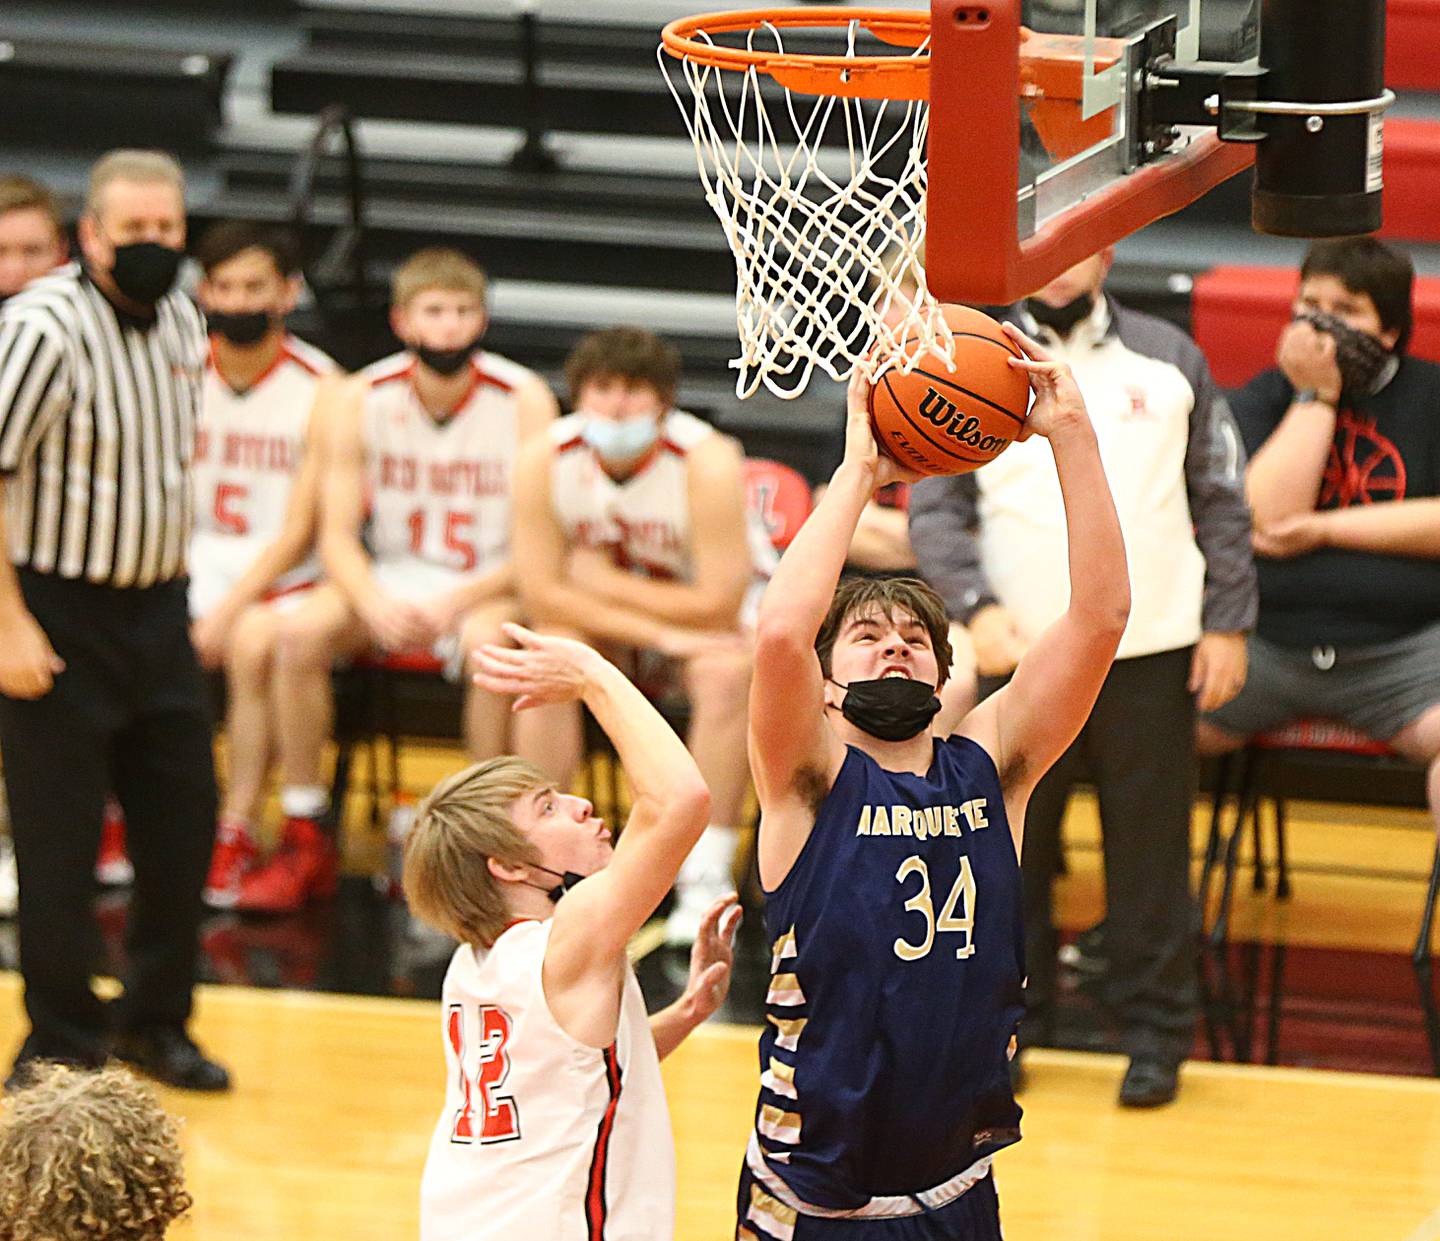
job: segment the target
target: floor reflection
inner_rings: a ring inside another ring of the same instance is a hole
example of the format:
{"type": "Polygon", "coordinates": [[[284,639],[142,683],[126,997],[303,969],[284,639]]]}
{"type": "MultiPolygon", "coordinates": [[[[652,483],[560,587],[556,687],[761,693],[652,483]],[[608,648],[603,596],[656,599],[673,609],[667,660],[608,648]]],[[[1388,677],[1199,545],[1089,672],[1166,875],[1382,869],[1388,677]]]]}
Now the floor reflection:
{"type": "MultiPolygon", "coordinates": [[[[1431,985],[1428,1013],[1421,1004],[1425,978],[1406,954],[1291,946],[1281,943],[1235,942],[1223,950],[1207,948],[1198,956],[1203,1004],[1193,1054],[1208,1059],[1401,1074],[1433,1073],[1430,1040],[1440,1049],[1440,1022],[1431,985]]],[[[336,901],[289,917],[258,918],[227,914],[210,917],[202,928],[202,980],[213,983],[369,995],[438,998],[454,942],[411,919],[403,903],[362,877],[344,879],[336,901]]],[[[1116,1050],[1115,1032],[1096,997],[1094,960],[1072,936],[1063,950],[1055,1045],[1082,1050],[1116,1050]]],[[[770,963],[759,912],[749,909],[738,936],[735,978],[721,1020],[760,1024],[770,963]]],[[[687,955],[660,947],[637,962],[637,972],[652,1009],[668,1003],[683,989],[688,967],[687,955]]],[[[122,975],[128,892],[111,890],[96,900],[100,972],[122,975]]],[[[14,969],[18,958],[14,923],[0,924],[0,966],[14,969]]]]}

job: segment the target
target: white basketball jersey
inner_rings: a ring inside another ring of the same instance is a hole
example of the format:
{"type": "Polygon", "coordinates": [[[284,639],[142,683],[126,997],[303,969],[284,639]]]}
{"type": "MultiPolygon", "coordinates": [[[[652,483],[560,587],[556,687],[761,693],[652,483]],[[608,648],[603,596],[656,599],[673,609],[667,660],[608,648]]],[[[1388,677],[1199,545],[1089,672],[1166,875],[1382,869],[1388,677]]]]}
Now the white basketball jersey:
{"type": "Polygon", "coordinates": [[[510,557],[511,475],[519,442],[518,389],[533,373],[498,355],[478,352],[471,360],[472,386],[455,410],[439,420],[422,406],[413,386],[414,355],[402,352],[374,364],[362,372],[369,384],[365,399],[363,432],[371,519],[368,541],[378,563],[416,561],[464,575],[489,572],[510,557]]]}
{"type": "MultiPolygon", "coordinates": [[[[320,380],[337,369],[325,354],[295,337],[286,334],[276,363],[244,392],[235,392],[218,372],[212,355],[203,383],[201,420],[197,431],[193,470],[196,501],[194,533],[188,555],[191,572],[235,582],[248,568],[263,548],[278,536],[304,452],[308,426],[320,380]]],[[[318,560],[313,556],[275,584],[282,589],[319,577],[318,560]]]]}
{"type": "MultiPolygon", "coordinates": [[[[647,461],[631,476],[619,482],[606,473],[598,456],[582,438],[584,415],[573,415],[557,420],[550,429],[555,448],[551,478],[551,503],[568,543],[606,550],[619,567],[660,579],[693,580],[693,552],[688,475],[688,454],[715,430],[690,413],[673,409],[662,419],[659,438],[647,461]]],[[[773,570],[776,555],[757,515],[747,512],[747,533],[756,577],[767,578],[773,570]]]]}
{"type": "Polygon", "coordinates": [[[434,1131],[421,1185],[421,1241],[668,1241],[673,1236],[675,1183],[673,1142],[656,1050],[640,988],[627,965],[616,1041],[603,1051],[582,1045],[558,1026],[542,991],[542,966],[552,922],[528,920],[512,924],[488,950],[462,945],[453,956],[443,987],[443,1032],[447,1077],[445,1106],[434,1131]]]}

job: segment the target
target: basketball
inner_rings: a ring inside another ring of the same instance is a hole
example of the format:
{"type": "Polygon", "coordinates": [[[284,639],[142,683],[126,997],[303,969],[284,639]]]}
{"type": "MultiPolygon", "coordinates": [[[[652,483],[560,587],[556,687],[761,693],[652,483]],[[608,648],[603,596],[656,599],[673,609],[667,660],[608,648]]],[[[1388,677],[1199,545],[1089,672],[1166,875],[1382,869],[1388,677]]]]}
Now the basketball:
{"type": "Polygon", "coordinates": [[[878,446],[901,464],[927,475],[953,475],[969,472],[993,460],[1017,437],[1026,417],[1030,388],[1027,372],[1010,366],[1007,358],[1023,356],[993,318],[963,305],[944,305],[941,310],[954,338],[955,371],[951,371],[943,356],[926,353],[908,374],[894,368],[880,372],[872,388],[868,406],[878,446]]]}

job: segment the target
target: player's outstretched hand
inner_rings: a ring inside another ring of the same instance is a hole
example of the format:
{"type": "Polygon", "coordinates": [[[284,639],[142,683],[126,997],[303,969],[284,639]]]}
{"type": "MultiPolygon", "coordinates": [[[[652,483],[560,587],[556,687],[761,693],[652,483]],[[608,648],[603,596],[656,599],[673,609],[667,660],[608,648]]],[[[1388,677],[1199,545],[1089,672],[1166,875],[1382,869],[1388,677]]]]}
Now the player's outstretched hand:
{"type": "Polygon", "coordinates": [[[596,664],[603,658],[586,644],[571,639],[539,634],[517,624],[505,623],[501,629],[517,646],[510,647],[486,643],[472,652],[473,679],[477,685],[493,693],[516,696],[513,709],[517,711],[540,705],[575,701],[582,697],[596,664]]]}
{"type": "Polygon", "coordinates": [[[1090,423],[1085,403],[1069,366],[1056,358],[1041,345],[1012,324],[1004,322],[1003,329],[1026,357],[1008,359],[1010,367],[1027,371],[1035,399],[1018,439],[1024,440],[1034,433],[1049,438],[1075,428],[1090,428],[1090,423]]]}
{"type": "Polygon", "coordinates": [[[874,434],[869,409],[870,384],[858,369],[852,375],[847,391],[847,418],[844,460],[848,464],[860,465],[874,477],[873,487],[878,488],[896,482],[914,483],[925,476],[902,465],[880,450],[874,434]]]}
{"type": "Polygon", "coordinates": [[[733,969],[734,941],[742,916],[737,895],[731,892],[712,903],[702,917],[691,953],[689,975],[685,991],[678,1002],[688,1023],[699,1024],[709,1018],[722,1004],[728,992],[733,969]]]}

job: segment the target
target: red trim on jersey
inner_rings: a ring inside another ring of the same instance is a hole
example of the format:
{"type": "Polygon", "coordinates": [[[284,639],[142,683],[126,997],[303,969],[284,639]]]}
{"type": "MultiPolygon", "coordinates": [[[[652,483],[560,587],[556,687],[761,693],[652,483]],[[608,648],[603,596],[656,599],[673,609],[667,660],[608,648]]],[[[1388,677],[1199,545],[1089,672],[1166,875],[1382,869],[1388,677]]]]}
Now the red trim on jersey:
{"type": "Polygon", "coordinates": [[[668,451],[675,455],[683,458],[688,455],[688,450],[668,438],[661,438],[658,442],[658,449],[668,451]]]}
{"type": "Polygon", "coordinates": [[[495,387],[507,394],[513,393],[514,389],[512,384],[485,370],[482,365],[480,359],[482,355],[474,355],[471,360],[473,369],[478,377],[479,383],[495,387]]]}
{"type": "Polygon", "coordinates": [[[288,348],[288,334],[282,337],[276,355],[269,365],[243,389],[234,388],[218,365],[216,347],[216,333],[211,333],[209,337],[209,348],[208,367],[237,395],[246,395],[258,388],[288,361],[293,361],[313,377],[320,377],[320,370],[288,348]]]}
{"type": "Polygon", "coordinates": [[[323,373],[321,369],[291,347],[296,338],[287,333],[282,342],[282,349],[285,357],[296,364],[313,377],[319,378],[323,373]]]}
{"type": "Polygon", "coordinates": [[[372,388],[397,380],[411,378],[416,370],[417,362],[412,358],[402,359],[402,364],[395,370],[372,375],[369,382],[372,388]]]}
{"type": "Polygon", "coordinates": [[[605,1191],[606,1174],[608,1166],[609,1146],[613,1133],[622,1084],[616,1046],[612,1043],[603,1053],[610,1098],[597,1130],[596,1142],[589,1173],[585,1204],[588,1241],[602,1241],[608,1213],[605,1191]]]}
{"type": "Polygon", "coordinates": [[[556,450],[557,454],[573,451],[582,447],[586,444],[582,435],[577,435],[564,441],[557,445],[556,450]]]}
{"type": "MultiPolygon", "coordinates": [[[[487,378],[472,362],[472,372],[470,381],[463,393],[452,406],[439,416],[429,415],[437,425],[445,425],[465,408],[474,397],[477,392],[487,382],[487,378]]],[[[426,413],[430,414],[427,408],[426,413]]]]}

